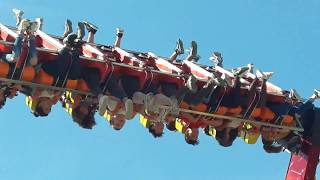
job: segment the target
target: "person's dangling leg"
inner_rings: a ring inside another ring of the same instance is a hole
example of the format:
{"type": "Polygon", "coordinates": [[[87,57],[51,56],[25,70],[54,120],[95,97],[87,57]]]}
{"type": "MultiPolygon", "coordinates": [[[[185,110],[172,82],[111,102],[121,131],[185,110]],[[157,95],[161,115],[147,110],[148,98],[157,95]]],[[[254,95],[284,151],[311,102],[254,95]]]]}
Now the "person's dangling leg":
{"type": "Polygon", "coordinates": [[[132,99],[134,93],[138,91],[140,91],[140,82],[138,77],[134,76],[126,75],[122,75],[120,78],[120,85],[121,85],[128,96],[128,98],[132,99]]]}
{"type": "Polygon", "coordinates": [[[77,38],[81,40],[82,40],[85,35],[85,27],[84,23],[80,22],[78,22],[77,29],[77,38]]]}
{"type": "Polygon", "coordinates": [[[94,43],[94,36],[98,29],[98,27],[91,23],[86,21],[82,22],[84,23],[86,30],[87,28],[88,33],[88,37],[87,42],[92,43],[94,43]]]}
{"type": "Polygon", "coordinates": [[[114,45],[114,47],[116,47],[120,48],[121,42],[124,32],[125,31],[121,28],[117,28],[116,31],[116,39],[114,45]]]}
{"type": "Polygon", "coordinates": [[[199,90],[194,94],[192,95],[190,103],[192,105],[197,105],[203,102],[204,99],[209,96],[209,95],[215,86],[217,84],[215,84],[213,79],[210,79],[212,80],[208,80],[210,81],[206,83],[208,84],[206,84],[199,90]]]}
{"type": "Polygon", "coordinates": [[[111,95],[120,99],[121,100],[128,97],[128,96],[121,85],[120,86],[119,80],[120,79],[115,76],[116,75],[110,74],[108,78],[108,82],[107,82],[108,84],[106,86],[106,91],[110,93],[111,95]]]}
{"type": "Polygon", "coordinates": [[[35,42],[35,36],[33,35],[29,35],[29,53],[28,62],[29,60],[28,64],[30,64],[32,66],[36,66],[38,62],[37,52],[35,42]]]}
{"type": "Polygon", "coordinates": [[[22,19],[22,17],[24,13],[22,10],[16,9],[12,9],[13,13],[14,12],[16,19],[16,26],[19,26],[22,19]]]}
{"type": "Polygon", "coordinates": [[[190,50],[189,54],[186,59],[187,61],[196,62],[200,59],[200,57],[197,52],[197,45],[196,41],[192,41],[191,44],[190,50]]]}
{"type": "Polygon", "coordinates": [[[68,18],[65,22],[65,26],[64,24],[65,28],[63,35],[63,38],[65,38],[70,34],[71,34],[73,30],[72,27],[72,23],[68,18]]]}
{"type": "Polygon", "coordinates": [[[175,49],[173,53],[170,57],[169,59],[172,63],[172,61],[176,61],[177,57],[182,54],[184,54],[184,50],[183,43],[181,39],[177,39],[179,40],[177,41],[175,49]]]}
{"type": "Polygon", "coordinates": [[[6,60],[10,63],[14,63],[18,61],[21,54],[23,42],[24,34],[28,28],[30,24],[30,21],[26,19],[23,19],[19,25],[18,30],[19,30],[17,38],[15,40],[12,51],[14,52],[11,54],[6,55],[6,60]]]}

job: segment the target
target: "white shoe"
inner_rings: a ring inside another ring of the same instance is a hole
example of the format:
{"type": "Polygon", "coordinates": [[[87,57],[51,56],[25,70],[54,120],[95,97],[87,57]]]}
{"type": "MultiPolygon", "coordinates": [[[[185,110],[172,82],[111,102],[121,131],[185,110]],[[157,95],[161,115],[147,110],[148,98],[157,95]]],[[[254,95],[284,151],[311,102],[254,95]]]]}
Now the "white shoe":
{"type": "Polygon", "coordinates": [[[104,116],[105,113],[107,109],[107,103],[109,98],[107,97],[109,96],[103,96],[99,99],[99,103],[98,112],[100,116],[104,116]]]}
{"type": "Polygon", "coordinates": [[[30,24],[30,20],[26,19],[23,19],[20,23],[18,29],[20,30],[18,31],[24,32],[29,28],[30,24]]]}
{"type": "Polygon", "coordinates": [[[223,73],[221,77],[221,78],[226,82],[227,86],[232,87],[233,85],[232,79],[229,79],[231,78],[227,76],[223,73]]]}
{"type": "Polygon", "coordinates": [[[254,66],[255,65],[251,63],[246,66],[249,68],[248,72],[253,73],[254,66]]]}
{"type": "Polygon", "coordinates": [[[320,90],[314,89],[314,94],[318,100],[320,97],[320,90]]]}
{"type": "Polygon", "coordinates": [[[196,84],[197,80],[192,74],[191,77],[190,75],[187,81],[186,85],[188,88],[192,93],[196,93],[198,90],[198,88],[196,84]]]}
{"type": "Polygon", "coordinates": [[[116,28],[116,36],[121,38],[122,37],[124,33],[124,29],[120,28],[116,28]]]}
{"type": "Polygon", "coordinates": [[[43,22],[43,18],[37,18],[36,17],[35,22],[37,22],[38,26],[38,29],[36,30],[42,30],[43,22]]]}
{"type": "Polygon", "coordinates": [[[133,103],[131,99],[128,99],[124,102],[125,106],[125,117],[126,119],[130,119],[132,118],[133,110],[133,103]]]}
{"type": "Polygon", "coordinates": [[[15,14],[17,16],[21,16],[25,13],[23,11],[19,9],[13,8],[12,10],[15,14]]]}
{"type": "Polygon", "coordinates": [[[295,89],[291,89],[290,91],[289,98],[296,100],[300,102],[304,102],[305,101],[298,93],[295,89]]]}
{"type": "Polygon", "coordinates": [[[257,71],[256,69],[256,75],[257,77],[262,79],[267,80],[273,75],[273,72],[263,72],[258,69],[257,71]]]}
{"type": "Polygon", "coordinates": [[[34,21],[35,22],[30,22],[29,29],[30,27],[30,34],[34,34],[34,32],[35,32],[39,29],[39,25],[38,22],[34,21]]]}
{"type": "Polygon", "coordinates": [[[15,8],[11,10],[14,12],[14,13],[16,17],[17,21],[16,25],[18,26],[20,24],[22,16],[23,16],[24,12],[22,10],[16,9],[15,8]]]}

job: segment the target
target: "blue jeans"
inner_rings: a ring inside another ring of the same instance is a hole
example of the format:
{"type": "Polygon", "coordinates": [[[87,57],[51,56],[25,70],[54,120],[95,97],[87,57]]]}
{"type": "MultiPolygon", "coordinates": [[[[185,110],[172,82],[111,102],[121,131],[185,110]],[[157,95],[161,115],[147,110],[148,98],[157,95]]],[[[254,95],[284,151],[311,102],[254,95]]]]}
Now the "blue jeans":
{"type": "Polygon", "coordinates": [[[56,60],[46,61],[42,63],[41,67],[44,71],[52,76],[57,80],[59,77],[59,81],[57,82],[57,86],[60,87],[66,77],[73,80],[80,79],[83,71],[82,72],[83,69],[80,63],[79,53],[77,52],[71,52],[72,63],[70,65],[70,58],[69,60],[70,54],[70,50],[66,48],[62,48],[56,60]],[[71,70],[68,72],[69,68],[71,70]]]}
{"type": "Polygon", "coordinates": [[[122,87],[119,81],[119,78],[118,78],[112,74],[110,74],[107,79],[108,79],[107,84],[105,86],[105,91],[109,92],[112,96],[119,98],[121,100],[126,97],[128,97],[125,91],[122,87]]]}
{"type": "MultiPolygon", "coordinates": [[[[13,49],[13,53],[11,54],[7,54],[5,58],[7,62],[11,63],[13,60],[19,58],[19,57],[21,54],[23,42],[23,35],[18,35],[14,43],[13,49]]],[[[28,64],[30,59],[36,57],[37,55],[37,53],[35,43],[35,38],[34,36],[30,36],[29,41],[29,52],[27,60],[27,64],[28,64]]]]}
{"type": "Polygon", "coordinates": [[[120,86],[122,86],[122,87],[128,96],[128,98],[132,99],[134,93],[138,91],[140,91],[140,83],[138,78],[134,76],[124,75],[123,74],[120,78],[120,86]]]}

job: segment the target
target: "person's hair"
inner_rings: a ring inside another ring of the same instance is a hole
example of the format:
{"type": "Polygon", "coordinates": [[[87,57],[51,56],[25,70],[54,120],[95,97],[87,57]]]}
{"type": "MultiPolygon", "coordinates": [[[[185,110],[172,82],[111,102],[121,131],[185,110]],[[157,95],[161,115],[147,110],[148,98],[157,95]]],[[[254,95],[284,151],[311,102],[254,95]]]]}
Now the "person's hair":
{"type": "Polygon", "coordinates": [[[162,137],[164,133],[163,132],[159,133],[156,133],[155,131],[155,127],[154,129],[155,125],[155,123],[154,125],[153,123],[149,125],[148,128],[149,132],[153,135],[154,138],[158,138],[162,137]]]}
{"type": "Polygon", "coordinates": [[[4,96],[2,101],[0,101],[0,109],[2,109],[6,102],[6,98],[7,99],[5,95],[4,96]]]}
{"type": "Polygon", "coordinates": [[[229,135],[230,135],[230,139],[226,140],[224,140],[225,133],[226,129],[224,129],[220,131],[217,130],[216,133],[216,140],[218,141],[219,145],[220,145],[224,147],[228,147],[232,146],[232,145],[238,134],[238,132],[236,128],[235,129],[231,129],[229,135]]]}
{"type": "Polygon", "coordinates": [[[166,123],[166,128],[170,131],[176,131],[175,122],[176,121],[171,121],[168,123],[166,123]]]}
{"type": "Polygon", "coordinates": [[[9,95],[10,97],[11,91],[10,93],[10,88],[6,87],[4,90],[3,95],[3,101],[0,101],[0,109],[2,109],[5,104],[8,97],[9,95]]]}
{"type": "Polygon", "coordinates": [[[79,103],[81,104],[72,110],[72,115],[73,121],[77,123],[80,127],[87,129],[92,129],[96,124],[94,116],[95,111],[96,110],[92,108],[94,107],[89,107],[88,112],[89,110],[88,115],[83,116],[80,111],[80,106],[81,108],[82,103],[79,103]]]}
{"type": "Polygon", "coordinates": [[[118,131],[122,129],[123,128],[117,128],[113,126],[113,119],[112,116],[109,122],[111,126],[113,129],[118,131]]]}
{"type": "Polygon", "coordinates": [[[194,146],[199,144],[199,140],[194,140],[188,139],[186,135],[184,136],[185,138],[186,143],[194,146]]]}
{"type": "Polygon", "coordinates": [[[43,117],[48,116],[49,113],[46,113],[44,112],[42,107],[40,106],[39,105],[42,100],[41,99],[40,97],[37,103],[34,111],[33,114],[35,117],[39,117],[39,116],[43,117]]]}
{"type": "Polygon", "coordinates": [[[204,131],[204,132],[206,135],[211,136],[209,132],[210,131],[210,127],[208,126],[207,126],[203,129],[204,131]]]}

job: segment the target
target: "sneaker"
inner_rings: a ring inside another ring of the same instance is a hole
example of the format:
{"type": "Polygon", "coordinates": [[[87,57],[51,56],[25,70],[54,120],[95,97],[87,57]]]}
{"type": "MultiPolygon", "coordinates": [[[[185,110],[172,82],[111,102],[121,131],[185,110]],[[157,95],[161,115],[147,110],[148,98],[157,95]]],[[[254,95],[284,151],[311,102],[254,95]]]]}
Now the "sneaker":
{"type": "Polygon", "coordinates": [[[320,97],[320,90],[314,89],[314,94],[317,99],[319,99],[320,97]]]}
{"type": "Polygon", "coordinates": [[[186,84],[187,88],[193,93],[196,93],[198,89],[197,85],[196,84],[197,81],[195,77],[191,75],[190,77],[189,75],[189,77],[186,84]]]}
{"type": "Polygon", "coordinates": [[[19,25],[18,29],[20,30],[18,31],[25,32],[27,30],[30,25],[30,20],[26,19],[23,19],[19,25]]]}
{"type": "Polygon", "coordinates": [[[72,28],[72,23],[68,18],[65,22],[65,26],[64,24],[65,29],[63,34],[63,38],[67,37],[68,35],[72,33],[73,29],[72,28]]]}
{"type": "Polygon", "coordinates": [[[223,79],[227,86],[232,87],[233,85],[232,79],[224,74],[222,74],[221,79],[223,79]]]}
{"type": "Polygon", "coordinates": [[[78,22],[77,31],[78,39],[81,39],[82,40],[85,35],[85,27],[84,23],[80,22],[78,22]]]}
{"type": "Polygon", "coordinates": [[[132,118],[133,110],[133,103],[131,99],[126,99],[124,103],[125,107],[125,117],[126,119],[130,119],[132,118]]]}
{"type": "Polygon", "coordinates": [[[215,66],[219,66],[222,67],[223,60],[222,56],[220,52],[213,52],[212,56],[208,59],[212,60],[214,62],[215,66]]]}
{"type": "Polygon", "coordinates": [[[99,103],[98,112],[100,116],[103,116],[104,115],[107,109],[107,103],[109,98],[107,97],[109,96],[103,96],[99,99],[99,103]]]}
{"type": "Polygon", "coordinates": [[[124,29],[120,28],[116,28],[116,36],[120,38],[122,37],[124,33],[124,29]]]}
{"type": "Polygon", "coordinates": [[[92,32],[94,34],[97,32],[98,28],[98,27],[91,23],[86,21],[83,21],[83,23],[85,27],[88,31],[88,32],[92,32]]]}
{"type": "Polygon", "coordinates": [[[35,22],[37,22],[38,26],[38,29],[36,30],[42,30],[43,24],[43,18],[37,18],[36,17],[35,22]]]}
{"type": "Polygon", "coordinates": [[[30,32],[30,34],[35,34],[33,33],[39,29],[39,25],[38,22],[37,22],[33,21],[35,22],[30,22],[29,28],[30,32]]]}
{"type": "Polygon", "coordinates": [[[255,64],[251,63],[246,66],[249,68],[248,72],[253,73],[254,65],[255,64]]]}
{"type": "Polygon", "coordinates": [[[291,89],[290,91],[289,98],[296,100],[300,102],[304,102],[305,101],[298,93],[295,89],[291,89]]]}
{"type": "Polygon", "coordinates": [[[24,13],[22,10],[16,9],[15,8],[11,10],[13,11],[15,15],[17,20],[16,25],[17,26],[20,24],[22,17],[24,13]]]}
{"type": "Polygon", "coordinates": [[[242,77],[246,74],[248,73],[249,69],[249,67],[245,66],[244,67],[240,67],[233,69],[232,68],[232,72],[235,76],[242,77]]]}
{"type": "Polygon", "coordinates": [[[263,72],[258,69],[257,71],[256,69],[256,75],[257,77],[262,79],[267,80],[273,75],[273,72],[263,72]]]}
{"type": "Polygon", "coordinates": [[[184,54],[184,50],[183,43],[181,39],[178,39],[177,43],[176,41],[176,45],[175,52],[179,55],[184,54]]]}
{"type": "Polygon", "coordinates": [[[190,50],[190,54],[192,58],[193,63],[194,62],[197,62],[200,58],[200,57],[197,52],[197,45],[196,41],[192,41],[191,44],[190,50]]]}

